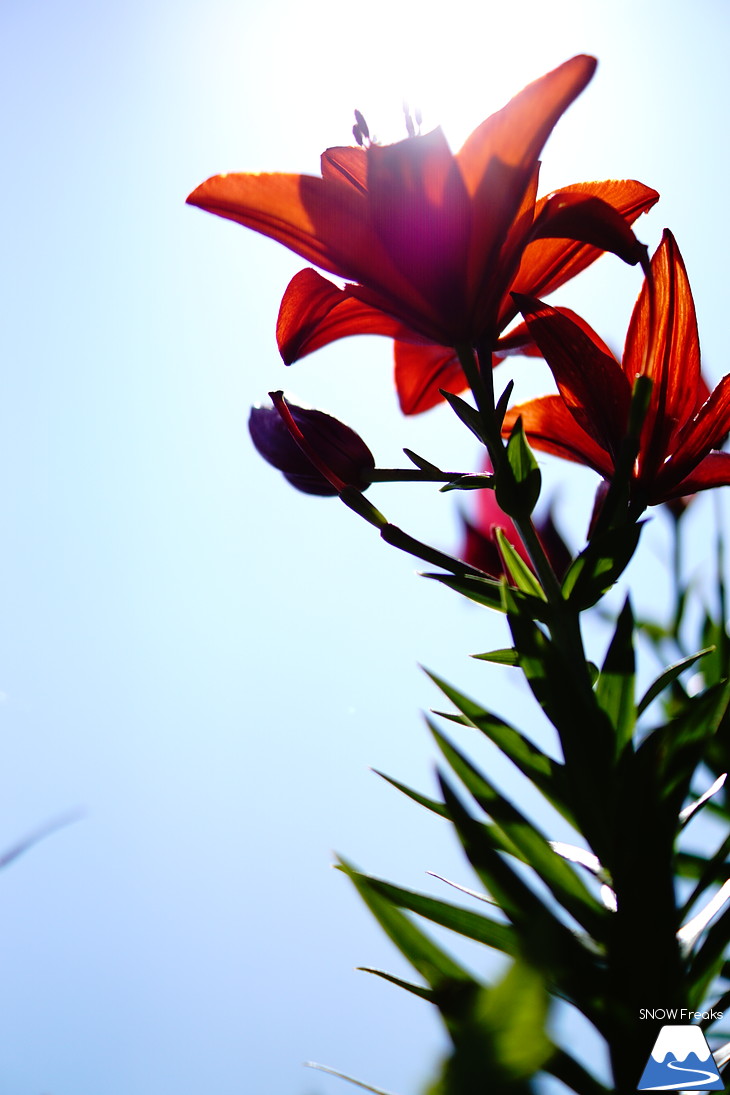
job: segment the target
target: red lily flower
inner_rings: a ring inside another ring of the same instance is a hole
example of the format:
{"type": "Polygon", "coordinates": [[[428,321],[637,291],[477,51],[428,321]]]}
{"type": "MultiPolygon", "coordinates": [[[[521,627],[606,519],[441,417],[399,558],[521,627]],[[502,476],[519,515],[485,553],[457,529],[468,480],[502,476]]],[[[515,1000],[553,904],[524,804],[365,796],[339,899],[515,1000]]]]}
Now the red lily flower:
{"type": "Polygon", "coordinates": [[[561,394],[537,399],[511,409],[505,420],[506,434],[520,416],[529,441],[537,448],[592,467],[607,480],[611,478],[626,429],[633,378],[644,373],[654,382],[633,474],[633,493],[643,504],[654,505],[714,486],[730,484],[730,454],[714,450],[730,429],[730,375],[726,375],[711,395],[701,374],[699,342],[693,298],[682,258],[672,234],[666,230],[652,261],[656,315],[655,332],[650,331],[650,285],[645,281],[631,318],[621,364],[594,331],[575,314],[524,297],[517,299],[530,331],[552,371],[561,394]]]}
{"type": "MultiPolygon", "coordinates": [[[[627,224],[657,200],[657,193],[636,183],[583,184],[535,203],[539,154],[555,123],[592,77],[595,59],[579,55],[533,83],[475,130],[457,155],[452,154],[440,129],[387,146],[331,148],[322,155],[322,178],[289,174],[234,174],[212,177],[189,196],[188,202],[272,237],[321,268],[352,283],[342,291],[310,270],[295,277],[282,304],[277,336],[286,362],[347,334],[380,333],[405,341],[449,347],[487,345],[491,351],[499,333],[516,316],[509,289],[548,293],[590,263],[604,249],[616,250],[628,262],[638,262],[642,252],[627,224]]],[[[415,402],[403,395],[408,410],[421,410],[438,400],[437,379],[431,378],[415,402]]]]}

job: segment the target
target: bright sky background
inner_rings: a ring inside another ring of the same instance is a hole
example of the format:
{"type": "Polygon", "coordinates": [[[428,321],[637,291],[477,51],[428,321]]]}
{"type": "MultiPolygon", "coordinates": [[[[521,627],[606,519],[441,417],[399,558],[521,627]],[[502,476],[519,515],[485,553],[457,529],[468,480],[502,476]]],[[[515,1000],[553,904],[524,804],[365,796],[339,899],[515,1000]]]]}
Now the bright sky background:
{"type": "MultiPolygon", "coordinates": [[[[356,426],[384,465],[397,463],[404,444],[447,466],[474,462],[473,447],[445,408],[408,422],[397,413],[386,340],[343,341],[286,371],[275,350],[274,325],[281,293],[302,262],[273,243],[183,205],[189,190],[222,170],[316,171],[322,148],[348,142],[355,106],[383,141],[403,137],[402,99],[422,106],[425,130],[441,122],[454,145],[526,83],[579,51],[601,60],[594,82],[561,122],[545,153],[544,186],[630,175],[660,189],[663,200],[638,231],[653,250],[666,224],[675,230],[695,291],[707,374],[716,381],[727,368],[728,4],[723,0],[396,3],[129,0],[123,4],[5,0],[0,6],[0,78],[4,111],[1,455],[0,848],[71,811],[82,815],[1,873],[0,1088],[1,1095],[325,1095],[350,1088],[300,1066],[311,1058],[406,1095],[421,1086],[444,1043],[427,1006],[352,968],[406,969],[331,863],[333,848],[375,874],[443,894],[426,869],[474,884],[444,828],[369,773],[371,765],[428,791],[434,754],[419,711],[439,701],[416,663],[426,664],[540,735],[542,729],[511,676],[469,661],[466,654],[504,644],[501,622],[415,576],[417,564],[389,548],[338,503],[300,496],[254,455],[245,427],[248,406],[279,386],[356,426]]],[[[640,282],[637,272],[608,257],[562,295],[618,347],[640,282]]],[[[381,488],[372,497],[393,521],[449,550],[460,543],[454,498],[429,489],[381,488]]],[[[558,499],[559,514],[577,544],[596,477],[552,467],[551,482],[571,482],[558,499]]],[[[667,592],[655,559],[664,518],[656,518],[641,593],[656,607],[667,592]]],[[[693,565],[699,574],[710,547],[712,505],[698,502],[693,565]]],[[[515,368],[525,396],[532,365],[515,368]]]]}

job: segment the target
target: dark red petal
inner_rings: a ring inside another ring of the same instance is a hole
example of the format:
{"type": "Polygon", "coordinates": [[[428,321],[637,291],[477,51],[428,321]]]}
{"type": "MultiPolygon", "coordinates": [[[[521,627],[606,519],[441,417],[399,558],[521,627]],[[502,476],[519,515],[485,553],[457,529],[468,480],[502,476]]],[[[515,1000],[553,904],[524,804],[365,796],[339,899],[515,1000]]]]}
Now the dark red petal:
{"type": "Polygon", "coordinates": [[[444,389],[453,393],[459,393],[468,387],[467,381],[457,357],[452,350],[432,344],[420,345],[397,340],[394,347],[395,365],[395,381],[401,409],[406,416],[421,413],[444,401],[438,389],[444,389]]]}
{"type": "Polygon", "coordinates": [[[503,430],[504,436],[508,436],[518,417],[522,418],[523,425],[530,444],[536,448],[575,462],[589,465],[606,479],[613,475],[614,465],[608,453],[580,427],[560,396],[554,395],[539,398],[510,409],[505,419],[503,430]]]}
{"type": "Polygon", "coordinates": [[[676,469],[676,474],[686,475],[711,449],[719,447],[730,429],[730,375],[726,375],[721,381],[694,417],[687,423],[677,439],[677,446],[670,458],[664,466],[667,470],[676,469]]]}
{"type": "Polygon", "coordinates": [[[608,251],[616,254],[630,265],[635,265],[641,260],[647,250],[639,243],[623,215],[610,204],[598,196],[576,189],[559,191],[549,196],[536,217],[531,238],[568,239],[591,245],[599,251],[608,251]]]}
{"type": "Polygon", "coordinates": [[[466,268],[471,222],[469,198],[456,162],[441,131],[437,131],[387,146],[373,146],[368,151],[367,186],[371,223],[380,243],[394,265],[427,305],[456,336],[469,337],[465,326],[470,304],[466,296],[466,268]]]}
{"type": "Polygon", "coordinates": [[[515,295],[516,302],[522,311],[530,331],[552,371],[565,403],[582,429],[604,449],[615,456],[626,429],[631,392],[620,366],[603,342],[584,321],[576,322],[577,317],[533,299],[515,295]]]}
{"type": "Polygon", "coordinates": [[[403,336],[403,325],[392,317],[363,303],[336,286],[313,270],[308,269],[300,272],[292,279],[282,298],[276,329],[277,342],[282,358],[287,365],[338,339],[357,334],[374,334],[392,337],[403,336]]]}
{"type": "Polygon", "coordinates": [[[656,490],[650,499],[650,504],[657,504],[661,502],[690,495],[702,490],[715,487],[730,485],[730,453],[720,452],[709,452],[685,478],[667,487],[663,487],[660,478],[656,490]]]}
{"type": "Polygon", "coordinates": [[[648,477],[656,473],[669,455],[675,451],[679,433],[695,412],[700,381],[700,352],[695,309],[685,267],[673,236],[666,230],[662,242],[652,259],[652,266],[656,306],[656,331],[650,333],[649,289],[645,282],[634,310],[628,330],[622,366],[631,383],[636,375],[644,373],[654,381],[651,402],[642,438],[642,470],[648,477]]]}
{"type": "MultiPolygon", "coordinates": [[[[567,240],[551,239],[539,239],[528,244],[517,276],[512,287],[514,291],[540,297],[549,294],[592,263],[603,252],[596,247],[567,240]]],[[[535,219],[539,220],[547,203],[552,197],[569,192],[598,197],[618,211],[628,224],[632,224],[642,212],[646,212],[658,199],[659,193],[634,180],[606,180],[573,184],[539,200],[535,208],[535,219]]],[[[505,301],[505,307],[508,311],[512,304],[505,301]]]]}

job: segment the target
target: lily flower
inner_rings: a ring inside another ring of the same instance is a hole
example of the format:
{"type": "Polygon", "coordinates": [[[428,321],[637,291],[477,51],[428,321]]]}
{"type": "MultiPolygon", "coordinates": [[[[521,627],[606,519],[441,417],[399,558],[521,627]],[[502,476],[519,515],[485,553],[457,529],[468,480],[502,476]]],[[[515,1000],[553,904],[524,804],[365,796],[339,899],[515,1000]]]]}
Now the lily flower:
{"type": "MultiPolygon", "coordinates": [[[[310,269],[293,280],[282,303],[278,329],[279,346],[287,363],[345,334],[380,333],[409,344],[444,347],[478,346],[496,349],[499,334],[517,315],[509,291],[550,293],[609,248],[631,263],[641,261],[643,250],[627,225],[657,200],[657,193],[635,182],[588,183],[536,200],[539,154],[557,120],[593,77],[596,60],[580,54],[534,82],[474,131],[457,154],[452,154],[440,129],[386,146],[332,147],[321,156],[322,177],[291,174],[230,174],[211,177],[190,195],[187,202],[276,239],[317,267],[348,282],[344,291],[310,269]]],[[[416,400],[401,393],[405,408],[412,413],[438,401],[441,374],[429,378],[416,400]]]]}
{"type": "Polygon", "coordinates": [[[560,393],[536,399],[511,409],[504,422],[507,433],[519,416],[532,446],[594,468],[605,480],[611,480],[626,431],[633,382],[637,376],[646,375],[654,382],[633,471],[632,496],[642,505],[655,505],[711,487],[730,484],[730,454],[716,451],[730,428],[730,375],[726,375],[711,394],[702,376],[696,314],[686,270],[674,237],[667,229],[651,263],[653,286],[646,279],[631,317],[622,362],[618,361],[597,334],[575,314],[523,296],[517,299],[530,332],[549,365],[560,393]],[[655,323],[651,331],[651,296],[654,292],[655,323]]]}

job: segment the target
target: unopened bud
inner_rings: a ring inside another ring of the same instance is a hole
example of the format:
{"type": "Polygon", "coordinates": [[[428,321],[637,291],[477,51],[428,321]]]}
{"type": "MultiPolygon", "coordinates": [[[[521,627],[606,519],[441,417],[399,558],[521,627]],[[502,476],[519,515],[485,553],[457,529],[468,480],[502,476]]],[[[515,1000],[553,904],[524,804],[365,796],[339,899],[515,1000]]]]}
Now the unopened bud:
{"type": "Polygon", "coordinates": [[[370,484],[370,473],[375,465],[372,453],[356,432],[335,418],[321,411],[297,406],[287,402],[286,407],[302,439],[318,460],[320,465],[332,473],[331,481],[311,461],[275,407],[252,407],[249,419],[249,431],[255,448],[266,461],[279,470],[294,487],[306,493],[326,496],[339,494],[332,480],[363,490],[370,484]]]}

